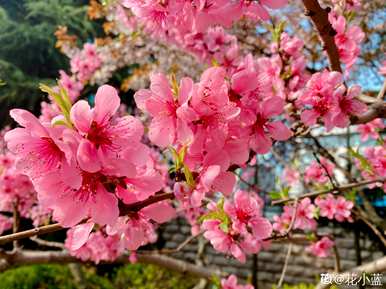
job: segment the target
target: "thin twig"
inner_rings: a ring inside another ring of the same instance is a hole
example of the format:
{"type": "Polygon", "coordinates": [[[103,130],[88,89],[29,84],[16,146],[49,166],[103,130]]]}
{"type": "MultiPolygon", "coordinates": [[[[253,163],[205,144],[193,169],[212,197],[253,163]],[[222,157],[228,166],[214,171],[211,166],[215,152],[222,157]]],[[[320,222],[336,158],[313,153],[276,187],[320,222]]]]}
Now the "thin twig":
{"type": "Polygon", "coordinates": [[[362,220],[378,237],[385,247],[386,247],[386,240],[384,235],[368,220],[365,217],[358,214],[357,215],[358,219],[362,220]]]}
{"type": "MultiPolygon", "coordinates": [[[[19,201],[17,197],[13,203],[13,232],[14,234],[18,232],[19,231],[20,223],[20,218],[19,207],[19,201]]],[[[14,240],[13,243],[13,248],[14,250],[18,250],[19,249],[19,245],[18,240],[14,240]]]]}
{"type": "Polygon", "coordinates": [[[197,235],[192,235],[187,238],[180,244],[175,248],[173,249],[164,249],[157,251],[160,253],[165,254],[169,254],[176,253],[180,251],[191,242],[195,239],[199,237],[202,233],[201,233],[197,235]]]}
{"type": "Polygon", "coordinates": [[[340,257],[338,250],[338,249],[335,243],[334,242],[333,250],[335,258],[335,272],[337,273],[341,272],[340,257]]]}
{"type": "Polygon", "coordinates": [[[272,236],[265,239],[262,241],[267,241],[271,240],[282,239],[287,238],[290,234],[295,224],[297,211],[298,209],[299,200],[300,199],[296,198],[295,199],[294,209],[292,214],[291,221],[285,233],[280,235],[272,236]]]}
{"type": "Polygon", "coordinates": [[[320,159],[314,151],[313,154],[318,163],[323,169],[329,180],[334,189],[338,187],[337,183],[336,185],[336,180],[331,175],[326,166],[322,163],[320,159]]]}
{"type": "Polygon", "coordinates": [[[55,248],[64,249],[64,244],[59,242],[49,241],[42,239],[41,239],[36,236],[34,236],[29,239],[39,245],[49,247],[55,248]]]}
{"type": "MultiPolygon", "coordinates": [[[[368,185],[374,183],[381,182],[385,182],[386,178],[379,178],[379,179],[363,181],[362,182],[352,183],[345,185],[340,186],[335,188],[323,190],[321,191],[304,194],[300,196],[296,197],[300,199],[301,199],[309,197],[312,198],[321,195],[329,193],[339,193],[355,188],[368,185]]],[[[288,197],[290,198],[286,198],[272,201],[272,205],[276,205],[288,202],[295,201],[296,198],[294,198],[288,197]]]]}
{"type": "Polygon", "coordinates": [[[288,246],[287,254],[285,260],[285,261],[281,275],[278,283],[277,288],[281,288],[283,283],[288,266],[289,261],[292,251],[293,245],[291,242],[288,246]]]}

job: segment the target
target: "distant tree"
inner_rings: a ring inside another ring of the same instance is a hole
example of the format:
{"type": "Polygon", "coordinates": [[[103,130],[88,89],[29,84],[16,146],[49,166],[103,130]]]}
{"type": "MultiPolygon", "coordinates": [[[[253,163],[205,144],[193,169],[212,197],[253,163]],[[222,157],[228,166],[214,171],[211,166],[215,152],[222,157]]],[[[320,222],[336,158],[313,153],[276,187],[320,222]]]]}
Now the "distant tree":
{"type": "Polygon", "coordinates": [[[5,121],[2,126],[8,122],[6,107],[20,106],[34,110],[38,109],[42,95],[38,89],[39,82],[53,80],[58,76],[58,70],[67,67],[67,58],[55,48],[56,39],[54,33],[59,25],[64,25],[68,27],[69,32],[77,34],[79,41],[83,42],[96,36],[98,23],[87,21],[87,1],[81,0],[26,0],[18,1],[0,0],[0,79],[5,83],[0,90],[0,111],[1,119],[5,121]]]}

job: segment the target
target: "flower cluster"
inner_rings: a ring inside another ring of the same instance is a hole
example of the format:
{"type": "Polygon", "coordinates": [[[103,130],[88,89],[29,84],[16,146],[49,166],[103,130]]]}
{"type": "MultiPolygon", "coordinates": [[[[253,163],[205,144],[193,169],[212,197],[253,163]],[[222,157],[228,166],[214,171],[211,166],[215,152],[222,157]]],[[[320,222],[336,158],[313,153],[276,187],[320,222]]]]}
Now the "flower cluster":
{"type": "MultiPolygon", "coordinates": [[[[38,225],[43,223],[49,218],[49,212],[41,207],[38,202],[36,192],[29,178],[22,173],[16,162],[16,157],[5,148],[0,148],[0,211],[10,213],[8,214],[13,214],[15,208],[17,210],[19,215],[24,218],[32,219],[34,225],[38,225]]],[[[5,215],[0,215],[0,235],[6,230],[10,229],[12,226],[12,219],[5,215]]],[[[0,131],[0,135],[4,135],[8,129],[0,131]]]]}
{"type": "Polygon", "coordinates": [[[234,22],[245,16],[251,19],[256,20],[260,19],[269,20],[269,14],[266,8],[276,9],[285,6],[288,0],[273,1],[275,0],[263,0],[258,2],[250,1],[230,1],[226,0],[216,1],[211,0],[207,1],[174,1],[176,0],[158,2],[154,1],[124,0],[121,2],[123,6],[130,8],[132,12],[145,27],[150,32],[157,34],[164,34],[163,37],[170,37],[174,34],[176,38],[185,36],[189,30],[198,33],[204,32],[210,27],[216,25],[224,26],[229,28],[234,22]]]}
{"type": "Polygon", "coordinates": [[[327,194],[327,196],[320,196],[315,199],[315,204],[319,210],[319,214],[321,217],[325,217],[331,220],[334,219],[339,222],[347,221],[352,222],[351,211],[354,205],[354,203],[348,200],[342,196],[335,197],[331,194],[327,194]]]}
{"type": "Polygon", "coordinates": [[[83,100],[77,102],[64,113],[63,118],[58,117],[53,125],[40,122],[37,118],[27,111],[16,109],[11,111],[11,116],[24,128],[17,128],[8,132],[5,136],[9,149],[17,155],[17,161],[23,172],[30,177],[38,194],[38,198],[43,206],[53,210],[53,218],[64,226],[73,226],[85,219],[91,218],[94,222],[100,225],[108,224],[112,225],[116,223],[119,215],[118,200],[127,204],[145,199],[160,190],[163,186],[162,178],[149,161],[149,150],[141,141],[143,127],[139,120],[131,116],[119,117],[116,114],[120,104],[120,100],[116,90],[112,87],[106,85],[99,88],[95,100],[95,107],[91,109],[87,102],[83,100]]]}
{"type": "Polygon", "coordinates": [[[271,235],[272,231],[272,227],[269,221],[262,217],[261,207],[262,208],[261,200],[256,196],[244,191],[236,191],[233,201],[226,200],[224,204],[217,205],[209,204],[209,212],[204,216],[204,220],[201,227],[204,231],[204,237],[208,239],[216,250],[233,256],[241,262],[246,262],[246,254],[250,254],[259,252],[263,241],[271,235]]]}
{"type": "Polygon", "coordinates": [[[304,178],[305,182],[313,184],[325,184],[329,181],[329,177],[332,177],[333,175],[335,164],[323,157],[321,157],[318,161],[314,161],[308,166],[306,172],[305,170],[304,178]]]}
{"type": "Polygon", "coordinates": [[[360,53],[360,45],[363,40],[365,35],[359,26],[354,25],[350,26],[345,22],[347,22],[344,16],[336,14],[335,12],[330,12],[328,16],[329,17],[329,21],[336,32],[334,39],[339,52],[339,57],[342,62],[346,65],[346,69],[350,70],[355,63],[360,53]]]}
{"type": "Polygon", "coordinates": [[[360,87],[355,85],[347,89],[342,82],[342,75],[337,72],[324,71],[313,74],[310,80],[307,82],[306,87],[303,92],[297,100],[297,106],[305,108],[301,114],[301,119],[306,125],[311,126],[315,124],[320,118],[323,122],[327,131],[331,130],[334,126],[340,128],[347,127],[349,123],[349,117],[352,115],[360,115],[367,110],[367,106],[359,100],[357,98],[361,91],[360,87]]]}
{"type": "MultiPolygon", "coordinates": [[[[361,174],[365,179],[369,180],[373,180],[381,178],[386,178],[386,145],[378,145],[380,146],[367,147],[364,149],[362,161],[357,159],[356,160],[357,167],[359,168],[361,174]]],[[[369,187],[377,186],[383,182],[375,183],[369,187]]],[[[383,183],[383,188],[386,188],[386,180],[383,183]]]]}
{"type": "Polygon", "coordinates": [[[288,205],[284,206],[282,215],[274,215],[274,220],[273,229],[281,234],[285,234],[293,222],[292,229],[296,230],[297,229],[305,231],[315,231],[317,227],[317,223],[316,220],[318,216],[327,218],[331,220],[334,219],[339,222],[347,221],[352,222],[351,211],[354,205],[354,202],[347,200],[344,196],[334,197],[331,193],[326,196],[321,196],[317,197],[313,204],[310,198],[303,198],[296,206],[292,205],[288,205]]]}
{"type": "MultiPolygon", "coordinates": [[[[71,71],[75,76],[77,80],[81,83],[88,81],[91,77],[96,69],[98,69],[101,65],[101,59],[98,55],[95,44],[87,43],[83,45],[83,49],[78,52],[72,57],[71,62],[71,71]]],[[[80,86],[78,83],[76,86],[80,86]]]]}
{"type": "Polygon", "coordinates": [[[230,28],[233,23],[243,17],[249,18],[255,21],[259,19],[268,20],[269,16],[267,8],[276,9],[287,5],[287,0],[274,1],[270,0],[257,1],[230,1],[226,0],[218,1],[163,1],[159,2],[151,1],[124,0],[120,2],[124,7],[129,8],[136,20],[144,26],[146,31],[162,39],[175,44],[209,62],[214,59],[227,66],[231,65],[238,58],[238,48],[236,38],[224,31],[222,27],[230,28]]]}
{"type": "Polygon", "coordinates": [[[381,119],[376,119],[372,121],[365,124],[361,124],[357,126],[357,130],[360,134],[361,138],[361,141],[365,142],[369,139],[373,139],[375,140],[379,138],[380,137],[379,132],[380,131],[386,127],[385,122],[381,119]]]}

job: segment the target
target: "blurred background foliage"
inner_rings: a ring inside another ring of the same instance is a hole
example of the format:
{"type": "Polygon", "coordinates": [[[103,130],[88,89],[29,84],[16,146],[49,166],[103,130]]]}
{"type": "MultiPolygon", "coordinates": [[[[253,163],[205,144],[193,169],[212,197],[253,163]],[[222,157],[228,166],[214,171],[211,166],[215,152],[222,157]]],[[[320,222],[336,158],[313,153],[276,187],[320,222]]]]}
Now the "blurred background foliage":
{"type": "MultiPolygon", "coordinates": [[[[80,285],[73,277],[70,268],[65,265],[51,265],[41,265],[25,266],[9,270],[0,274],[0,281],[1,289],[93,289],[192,289],[197,283],[197,279],[152,265],[133,264],[120,267],[113,267],[108,274],[106,268],[102,268],[103,274],[93,267],[89,267],[85,266],[81,267],[83,279],[80,285]]],[[[103,267],[109,265],[100,265],[103,267]]]]}
{"type": "Polygon", "coordinates": [[[7,122],[7,111],[12,107],[24,107],[38,112],[43,95],[38,88],[38,83],[54,81],[58,76],[58,70],[68,68],[68,58],[55,48],[56,39],[54,33],[60,25],[67,26],[69,32],[77,35],[79,42],[84,42],[95,37],[101,28],[98,22],[90,21],[87,17],[87,8],[88,0],[0,0],[0,78],[5,84],[0,87],[0,112],[2,123],[7,122]]]}

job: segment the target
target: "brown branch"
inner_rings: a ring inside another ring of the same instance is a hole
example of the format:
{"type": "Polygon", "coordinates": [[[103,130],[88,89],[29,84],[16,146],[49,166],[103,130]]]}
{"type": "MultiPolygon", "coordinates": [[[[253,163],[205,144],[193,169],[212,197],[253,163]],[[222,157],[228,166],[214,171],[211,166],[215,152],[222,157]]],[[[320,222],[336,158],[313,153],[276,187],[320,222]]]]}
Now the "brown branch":
{"type": "MultiPolygon", "coordinates": [[[[370,274],[380,272],[382,272],[386,270],[386,256],[379,259],[373,261],[369,263],[353,268],[352,269],[340,274],[332,273],[331,274],[332,280],[335,280],[336,275],[341,277],[338,277],[342,280],[348,280],[353,273],[361,273],[366,272],[364,273],[370,274]]],[[[320,283],[314,288],[317,289],[327,289],[333,284],[324,284],[320,283]]]]}
{"type": "Polygon", "coordinates": [[[362,124],[367,123],[375,119],[380,118],[386,118],[386,102],[385,102],[381,100],[376,102],[369,106],[369,108],[367,112],[359,116],[352,116],[351,119],[351,124],[362,124]]]}
{"type": "Polygon", "coordinates": [[[337,273],[341,272],[341,268],[340,255],[337,247],[335,243],[334,241],[334,244],[333,249],[335,260],[334,264],[335,270],[336,274],[337,273]]]}
{"type": "Polygon", "coordinates": [[[55,232],[64,228],[57,223],[56,224],[52,224],[43,226],[28,230],[8,235],[2,236],[0,236],[0,245],[6,244],[6,243],[31,237],[36,235],[40,235],[55,232]]]}
{"type": "MultiPolygon", "coordinates": [[[[0,271],[7,269],[12,266],[36,264],[57,263],[61,264],[68,263],[81,263],[82,261],[76,258],[65,251],[22,251],[24,250],[8,255],[4,262],[0,259],[0,271]],[[5,264],[7,262],[8,265],[1,266],[1,264],[5,264]]],[[[167,256],[156,254],[149,254],[137,253],[137,259],[139,263],[159,265],[158,266],[183,273],[187,273],[198,277],[210,279],[214,276],[225,276],[226,274],[216,269],[199,266],[167,256]]],[[[129,257],[126,255],[122,255],[112,263],[129,263],[129,257]]]]}
{"type": "MultiPolygon", "coordinates": [[[[19,231],[20,223],[20,214],[18,209],[19,205],[19,201],[17,196],[15,200],[13,203],[13,233],[17,233],[19,231]]],[[[13,243],[13,248],[14,250],[18,250],[19,248],[19,244],[17,240],[14,240],[13,243]]]]}
{"type": "Polygon", "coordinates": [[[385,248],[386,248],[386,240],[384,235],[379,231],[375,225],[364,216],[357,214],[358,219],[362,221],[377,235],[379,239],[382,243],[385,248]]]}
{"type": "Polygon", "coordinates": [[[136,212],[142,209],[143,208],[155,203],[165,200],[172,199],[174,199],[174,194],[172,193],[160,193],[153,196],[152,196],[145,200],[129,204],[120,203],[119,205],[120,213],[121,216],[125,216],[131,212],[136,212]]]}
{"type": "MultiPolygon", "coordinates": [[[[307,197],[311,197],[310,198],[329,193],[338,193],[342,192],[355,188],[378,182],[383,182],[386,180],[385,178],[381,178],[379,179],[371,180],[354,183],[352,183],[334,188],[310,193],[304,194],[298,197],[297,198],[302,199],[307,197]]],[[[278,200],[272,201],[272,205],[276,205],[296,200],[296,198],[295,198],[286,198],[278,200]]]]}
{"type": "Polygon", "coordinates": [[[336,33],[331,24],[328,20],[328,15],[330,8],[323,9],[317,0],[302,0],[305,7],[305,15],[310,17],[319,34],[322,41],[323,47],[327,54],[330,64],[330,70],[335,71],[342,72],[341,65],[340,67],[339,53],[338,49],[335,43],[334,37],[336,33]]]}
{"type": "MultiPolygon", "coordinates": [[[[3,236],[0,236],[0,245],[6,244],[6,243],[27,238],[34,236],[39,235],[50,233],[64,229],[64,228],[57,223],[53,224],[47,225],[24,231],[3,236]]],[[[120,206],[120,215],[122,216],[126,215],[131,212],[136,212],[143,208],[160,201],[174,198],[174,193],[160,193],[162,194],[157,194],[143,201],[136,202],[131,204],[126,204],[120,203],[119,208],[120,206]]]]}

